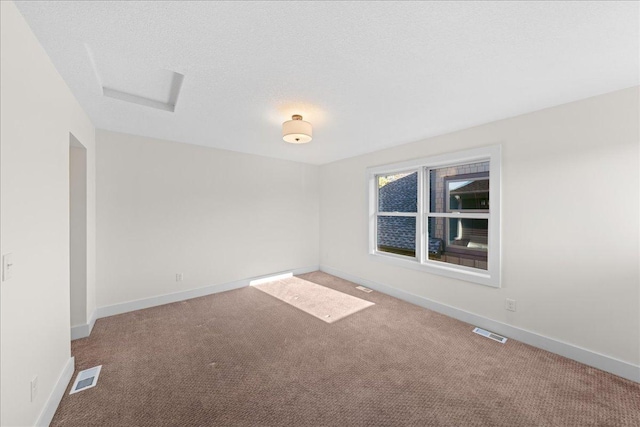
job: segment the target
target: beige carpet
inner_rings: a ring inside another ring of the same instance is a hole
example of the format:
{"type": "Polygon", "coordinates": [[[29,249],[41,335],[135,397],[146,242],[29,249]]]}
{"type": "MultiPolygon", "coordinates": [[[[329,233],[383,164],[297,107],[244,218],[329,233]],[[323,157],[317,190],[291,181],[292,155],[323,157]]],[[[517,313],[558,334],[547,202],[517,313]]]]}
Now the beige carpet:
{"type": "Polygon", "coordinates": [[[261,284],[254,287],[311,315],[328,323],[332,323],[373,305],[373,303],[297,277],[286,278],[261,284]]]}
{"type": "Polygon", "coordinates": [[[77,370],[103,364],[98,385],[90,390],[64,396],[51,426],[458,426],[640,426],[640,385],[510,339],[503,345],[472,333],[472,326],[379,293],[365,294],[355,289],[354,284],[317,271],[301,277],[376,304],[330,325],[258,290],[250,287],[97,320],[91,337],[71,343],[77,370]]]}

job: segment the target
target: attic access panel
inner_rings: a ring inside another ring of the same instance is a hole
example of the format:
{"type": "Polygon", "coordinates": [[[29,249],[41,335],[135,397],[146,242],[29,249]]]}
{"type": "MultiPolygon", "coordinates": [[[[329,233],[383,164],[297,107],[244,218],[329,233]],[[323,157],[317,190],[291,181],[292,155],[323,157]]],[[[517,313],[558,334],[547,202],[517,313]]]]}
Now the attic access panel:
{"type": "Polygon", "coordinates": [[[135,59],[103,54],[96,54],[89,45],[85,44],[85,48],[103,96],[164,111],[174,112],[185,75],[177,72],[152,66],[135,59]]]}

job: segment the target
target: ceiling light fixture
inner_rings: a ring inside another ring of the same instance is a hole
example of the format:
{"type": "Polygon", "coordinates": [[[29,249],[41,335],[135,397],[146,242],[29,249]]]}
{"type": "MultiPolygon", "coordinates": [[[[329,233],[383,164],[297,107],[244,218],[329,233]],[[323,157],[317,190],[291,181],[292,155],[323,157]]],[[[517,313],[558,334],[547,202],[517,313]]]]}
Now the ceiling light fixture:
{"type": "Polygon", "coordinates": [[[283,140],[290,143],[299,144],[310,142],[312,139],[312,126],[309,122],[302,120],[302,115],[293,115],[291,120],[284,122],[282,128],[283,140]]]}

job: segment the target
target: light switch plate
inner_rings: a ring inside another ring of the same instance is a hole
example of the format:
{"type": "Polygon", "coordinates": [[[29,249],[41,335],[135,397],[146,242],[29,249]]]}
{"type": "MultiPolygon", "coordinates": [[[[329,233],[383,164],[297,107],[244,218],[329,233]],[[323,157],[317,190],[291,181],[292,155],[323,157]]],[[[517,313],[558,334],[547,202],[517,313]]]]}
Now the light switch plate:
{"type": "Polygon", "coordinates": [[[13,263],[13,255],[12,253],[8,253],[3,255],[2,280],[5,281],[11,279],[14,264],[13,263]]]}

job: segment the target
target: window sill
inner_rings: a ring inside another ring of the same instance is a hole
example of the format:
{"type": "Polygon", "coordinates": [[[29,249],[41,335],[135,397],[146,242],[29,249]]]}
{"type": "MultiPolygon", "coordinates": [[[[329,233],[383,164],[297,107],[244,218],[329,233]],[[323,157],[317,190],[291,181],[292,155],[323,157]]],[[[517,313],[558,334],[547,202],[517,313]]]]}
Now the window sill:
{"type": "Polygon", "coordinates": [[[417,259],[403,256],[378,252],[374,252],[369,254],[372,260],[396,266],[424,272],[470,282],[496,288],[500,288],[500,279],[499,275],[493,274],[475,269],[462,266],[451,267],[438,262],[428,261],[424,263],[420,263],[417,259]]]}

